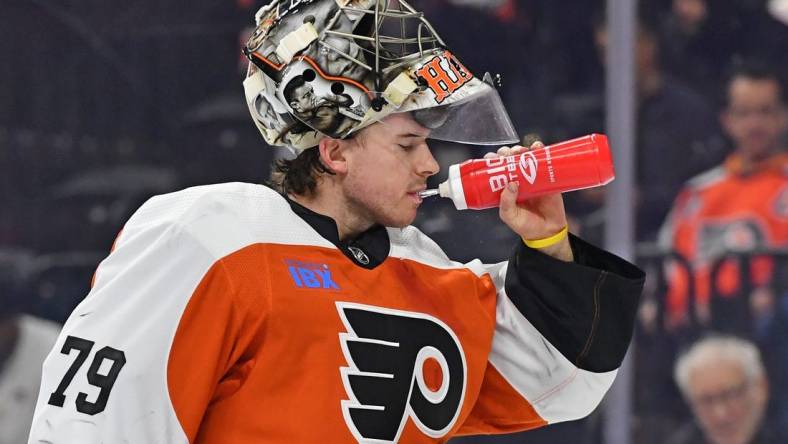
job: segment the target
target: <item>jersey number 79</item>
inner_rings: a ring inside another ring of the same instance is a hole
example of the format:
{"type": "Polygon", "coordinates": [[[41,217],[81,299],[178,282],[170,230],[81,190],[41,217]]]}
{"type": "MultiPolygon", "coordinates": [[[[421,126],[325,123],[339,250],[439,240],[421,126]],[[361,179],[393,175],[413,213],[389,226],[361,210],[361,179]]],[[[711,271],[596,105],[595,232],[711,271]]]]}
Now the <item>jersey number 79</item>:
{"type": "MultiPolygon", "coordinates": [[[[108,346],[102,348],[95,353],[87,373],[88,383],[101,389],[94,403],[87,400],[88,395],[83,392],[78,393],[75,403],[77,411],[89,415],[95,415],[105,410],[110,393],[117,378],[126,361],[125,355],[123,351],[108,346]],[[112,361],[111,367],[106,374],[100,374],[99,370],[105,360],[112,361]]],[[[65,392],[80,368],[88,358],[94,345],[92,341],[68,335],[61,350],[61,354],[70,355],[72,350],[78,350],[76,358],[65,374],[57,388],[50,396],[48,404],[59,407],[63,407],[66,400],[65,392]]]]}

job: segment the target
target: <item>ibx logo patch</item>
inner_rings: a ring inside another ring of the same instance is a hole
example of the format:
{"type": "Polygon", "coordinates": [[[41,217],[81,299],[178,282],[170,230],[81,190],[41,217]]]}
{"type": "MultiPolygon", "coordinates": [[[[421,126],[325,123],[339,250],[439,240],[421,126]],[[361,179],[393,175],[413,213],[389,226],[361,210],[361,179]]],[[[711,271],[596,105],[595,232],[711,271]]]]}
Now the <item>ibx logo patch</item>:
{"type": "Polygon", "coordinates": [[[467,370],[465,356],[457,336],[444,322],[428,315],[349,303],[336,302],[337,310],[348,332],[339,334],[341,347],[349,366],[340,368],[341,377],[349,399],[341,401],[342,412],[348,428],[358,442],[397,443],[407,421],[410,417],[421,432],[433,438],[442,438],[454,427],[462,407],[466,388],[467,370]],[[437,388],[431,387],[425,379],[425,365],[431,363],[440,367],[440,382],[437,388]]]}
{"type": "Polygon", "coordinates": [[[329,266],[325,264],[310,263],[287,259],[285,263],[296,287],[303,288],[330,290],[340,290],[340,288],[334,280],[333,280],[329,266]]]}

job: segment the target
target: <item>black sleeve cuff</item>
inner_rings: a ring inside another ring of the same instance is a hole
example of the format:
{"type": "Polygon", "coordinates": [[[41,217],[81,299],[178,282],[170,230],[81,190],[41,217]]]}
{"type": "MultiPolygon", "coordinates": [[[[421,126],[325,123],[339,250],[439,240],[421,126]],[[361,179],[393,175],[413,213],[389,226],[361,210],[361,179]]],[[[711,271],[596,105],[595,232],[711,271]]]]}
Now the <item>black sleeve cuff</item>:
{"type": "Polygon", "coordinates": [[[505,284],[506,293],[517,308],[540,333],[568,359],[581,369],[596,372],[607,372],[619,367],[625,355],[631,339],[637,310],[645,278],[644,272],[625,260],[590,244],[570,234],[570,240],[575,259],[573,263],[564,262],[527,247],[522,242],[518,245],[509,264],[505,284]]]}

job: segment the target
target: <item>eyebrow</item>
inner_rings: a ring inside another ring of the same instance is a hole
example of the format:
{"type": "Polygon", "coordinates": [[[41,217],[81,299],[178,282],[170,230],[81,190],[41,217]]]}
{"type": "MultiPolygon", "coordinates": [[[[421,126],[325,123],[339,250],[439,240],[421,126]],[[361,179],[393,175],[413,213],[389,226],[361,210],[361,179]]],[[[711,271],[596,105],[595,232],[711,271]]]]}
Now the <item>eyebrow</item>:
{"type": "Polygon", "coordinates": [[[401,138],[428,138],[429,135],[412,133],[407,133],[409,134],[405,134],[398,136],[401,138]]]}

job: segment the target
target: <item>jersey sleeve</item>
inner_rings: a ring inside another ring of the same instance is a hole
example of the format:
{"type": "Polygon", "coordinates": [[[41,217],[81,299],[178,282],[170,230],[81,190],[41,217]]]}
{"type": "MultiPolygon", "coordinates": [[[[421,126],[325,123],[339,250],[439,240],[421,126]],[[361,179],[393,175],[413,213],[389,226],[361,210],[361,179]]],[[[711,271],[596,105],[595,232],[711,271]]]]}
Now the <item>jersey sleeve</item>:
{"type": "Polygon", "coordinates": [[[610,386],[625,355],[632,335],[635,316],[645,276],[641,270],[626,261],[572,236],[571,242],[575,257],[574,263],[562,262],[520,244],[509,262],[490,267],[489,271],[498,289],[495,333],[482,388],[469,416],[459,431],[459,435],[511,433],[584,417],[594,410],[610,386]]]}
{"type": "MultiPolygon", "coordinates": [[[[201,241],[192,228],[168,222],[151,224],[128,224],[116,243],[116,248],[98,268],[92,290],[67,321],[53,349],[44,362],[42,382],[29,440],[30,444],[57,443],[193,443],[208,404],[232,392],[243,381],[245,360],[258,345],[266,314],[265,301],[250,286],[265,285],[240,274],[244,269],[233,262],[242,261],[243,252],[224,257],[201,241]]],[[[200,222],[211,224],[208,217],[200,222]]]]}

